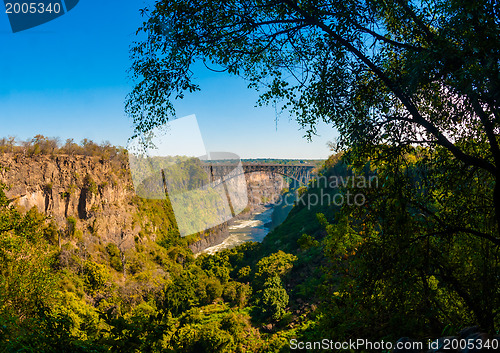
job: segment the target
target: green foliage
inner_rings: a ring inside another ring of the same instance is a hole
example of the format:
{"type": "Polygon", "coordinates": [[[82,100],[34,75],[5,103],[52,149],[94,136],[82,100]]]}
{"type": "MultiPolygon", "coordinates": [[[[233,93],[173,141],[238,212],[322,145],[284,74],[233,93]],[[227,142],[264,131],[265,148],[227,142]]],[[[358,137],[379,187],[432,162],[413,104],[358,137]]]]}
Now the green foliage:
{"type": "Polygon", "coordinates": [[[67,217],[68,228],[67,232],[69,237],[73,237],[75,234],[76,230],[76,226],[77,222],[75,218],[71,216],[67,217]]]}
{"type": "Polygon", "coordinates": [[[121,316],[115,317],[113,314],[113,308],[112,308],[101,314],[101,319],[106,322],[109,328],[108,334],[102,334],[96,342],[107,351],[120,352],[158,352],[162,350],[164,335],[169,333],[173,329],[174,321],[170,314],[162,311],[156,311],[152,313],[142,312],[138,312],[127,319],[121,316]]]}
{"type": "Polygon", "coordinates": [[[293,267],[293,262],[297,260],[296,256],[292,254],[287,254],[280,250],[280,251],[271,255],[267,257],[262,258],[257,264],[256,272],[256,276],[255,276],[257,280],[263,282],[270,278],[281,277],[288,273],[293,267]]]}
{"type": "Polygon", "coordinates": [[[10,206],[4,194],[2,186],[0,189],[0,346],[2,351],[65,352],[82,352],[78,342],[73,342],[71,331],[71,322],[66,315],[56,313],[51,310],[57,301],[56,284],[56,277],[53,266],[54,262],[54,252],[45,238],[53,239],[54,224],[44,227],[45,217],[33,209],[22,215],[14,207],[10,206]]]}
{"type": "MultiPolygon", "coordinates": [[[[49,247],[40,235],[23,230],[22,232],[0,232],[0,315],[4,315],[24,318],[33,316],[40,307],[51,300],[54,295],[52,291],[55,279],[51,266],[53,262],[49,247]]],[[[27,215],[20,219],[20,224],[24,224],[27,215]]]]}
{"type": "Polygon", "coordinates": [[[166,286],[163,305],[165,309],[170,311],[174,316],[178,316],[192,307],[199,305],[199,300],[196,294],[196,289],[198,280],[194,275],[188,272],[184,272],[179,276],[174,277],[172,282],[166,286]]]}
{"type": "Polygon", "coordinates": [[[344,207],[331,224],[324,215],[318,214],[318,220],[327,233],[324,243],[325,256],[329,259],[328,278],[324,284],[322,296],[329,299],[324,302],[323,326],[328,333],[335,327],[335,334],[344,338],[371,335],[381,338],[388,334],[394,338],[413,334],[421,337],[441,333],[446,326],[456,327],[479,324],[483,327],[495,326],[496,307],[500,298],[490,290],[483,291],[486,282],[495,283],[491,275],[500,271],[496,258],[497,249],[486,246],[489,241],[469,230],[473,227],[487,235],[494,231],[492,209],[483,204],[480,196],[488,193],[489,177],[481,172],[467,176],[448,158],[441,158],[439,151],[417,150],[395,158],[390,162],[373,162],[378,169],[378,177],[384,181],[382,188],[365,190],[367,202],[364,208],[344,207]],[[379,333],[373,332],[374,322],[379,328],[379,333]],[[466,201],[476,199],[473,206],[466,201]],[[432,155],[432,164],[427,163],[432,155]]]}
{"type": "Polygon", "coordinates": [[[227,332],[220,329],[218,325],[211,324],[207,324],[199,327],[188,325],[177,330],[173,339],[173,345],[175,349],[179,351],[192,353],[205,352],[211,352],[215,353],[222,352],[232,352],[235,346],[233,337],[227,332]]]}
{"type": "Polygon", "coordinates": [[[224,286],[223,295],[222,295],[224,300],[231,304],[242,308],[246,306],[251,296],[252,292],[250,285],[241,283],[236,281],[231,281],[224,286]]]}
{"type": "Polygon", "coordinates": [[[246,331],[248,330],[250,326],[248,321],[243,315],[231,312],[224,317],[223,317],[220,323],[220,327],[224,330],[231,334],[234,338],[244,336],[246,331]]]}
{"type": "MultiPolygon", "coordinates": [[[[155,233],[158,244],[166,248],[170,249],[177,246],[182,246],[185,250],[185,246],[187,243],[185,237],[181,237],[175,225],[176,225],[175,217],[170,203],[166,200],[153,200],[137,198],[133,200],[138,208],[138,212],[134,218],[134,222],[139,222],[144,234],[147,235],[155,233]]],[[[187,254],[183,256],[187,257],[187,254]]]]}
{"type": "Polygon", "coordinates": [[[67,291],[57,293],[57,300],[52,308],[51,315],[53,316],[66,318],[70,324],[69,329],[72,336],[84,340],[88,338],[92,331],[97,332],[99,329],[99,316],[94,307],[82,301],[78,293],[67,291]]]}
{"type": "MultiPolygon", "coordinates": [[[[81,231],[76,230],[77,220],[73,217],[68,217],[66,226],[69,237],[58,238],[61,231],[55,222],[45,223],[45,217],[34,209],[23,215],[10,205],[3,191],[0,195],[2,208],[0,220],[2,240],[0,270],[0,314],[1,348],[10,351],[28,350],[40,352],[88,352],[121,351],[125,352],[174,350],[189,351],[268,351],[269,344],[259,338],[259,332],[251,323],[249,312],[257,312],[249,306],[253,288],[234,279],[250,281],[259,247],[258,243],[247,243],[234,249],[223,251],[213,256],[200,256],[195,260],[185,241],[170,231],[168,221],[155,218],[156,210],[165,215],[169,212],[161,203],[143,203],[137,218],[146,228],[136,242],[136,248],[128,249],[123,255],[113,242],[103,246],[84,239],[81,231]],[[159,245],[149,239],[153,230],[158,233],[159,245]],[[110,274],[111,267],[120,272],[110,274]],[[121,262],[124,257],[125,273],[121,262]],[[75,240],[77,232],[81,235],[75,240]]],[[[265,315],[280,317],[280,306],[272,298],[272,290],[267,288],[265,315]]],[[[275,270],[285,276],[288,265],[282,264],[275,270]]]]}
{"type": "Polygon", "coordinates": [[[145,270],[147,270],[146,266],[148,261],[147,260],[147,256],[144,254],[137,252],[133,252],[126,255],[126,262],[125,267],[127,272],[132,275],[135,275],[145,270]]]}
{"type": "Polygon", "coordinates": [[[92,261],[88,260],[83,265],[82,274],[86,290],[91,294],[93,294],[98,291],[102,290],[105,286],[109,278],[109,274],[105,266],[101,264],[98,264],[92,261]]]}
{"type": "Polygon", "coordinates": [[[67,353],[101,352],[105,352],[104,348],[91,342],[81,341],[72,335],[71,331],[72,323],[70,318],[63,314],[56,314],[52,313],[46,308],[41,308],[38,312],[36,318],[26,320],[22,323],[9,321],[3,322],[3,318],[0,318],[0,323],[3,327],[0,331],[0,344],[3,352],[38,352],[45,353],[58,352],[67,353]],[[12,328],[7,332],[6,328],[12,328]]]}
{"type": "Polygon", "coordinates": [[[88,190],[91,194],[97,194],[98,190],[98,187],[96,183],[90,174],[87,174],[84,179],[84,185],[88,190]]]}
{"type": "Polygon", "coordinates": [[[231,264],[229,260],[229,253],[224,252],[220,252],[210,256],[202,256],[197,259],[197,261],[200,265],[200,267],[204,269],[208,276],[213,277],[217,277],[222,283],[226,283],[229,279],[232,268],[231,264]]]}
{"type": "Polygon", "coordinates": [[[240,269],[237,274],[238,279],[239,279],[242,281],[248,281],[250,278],[251,274],[251,270],[250,266],[245,266],[240,269]]]}
{"type": "Polygon", "coordinates": [[[59,229],[56,222],[52,221],[44,228],[44,236],[47,241],[51,244],[54,245],[58,244],[59,238],[59,229]]]}
{"type": "MultiPolygon", "coordinates": [[[[167,252],[168,258],[179,264],[181,264],[185,266],[189,266],[191,264],[195,262],[194,257],[191,250],[190,250],[184,246],[173,246],[168,248],[167,252]]],[[[160,240],[160,245],[164,245],[163,244],[160,240]]]]}
{"type": "Polygon", "coordinates": [[[205,305],[209,304],[213,302],[222,296],[223,288],[219,280],[215,278],[205,278],[207,279],[200,278],[197,288],[196,292],[198,299],[199,297],[200,304],[205,305]]]}
{"type": "Polygon", "coordinates": [[[315,247],[319,245],[319,242],[309,235],[304,233],[299,239],[297,242],[298,245],[301,250],[306,250],[312,247],[315,247]]]}
{"type": "Polygon", "coordinates": [[[121,272],[122,270],[123,272],[123,264],[121,261],[120,257],[117,257],[115,256],[110,258],[110,266],[117,271],[121,272]]]}
{"type": "Polygon", "coordinates": [[[459,161],[495,174],[500,151],[495,135],[500,123],[495,117],[499,108],[496,94],[499,81],[497,64],[500,54],[495,50],[500,44],[496,9],[485,1],[473,2],[461,0],[445,3],[439,1],[389,4],[383,1],[354,1],[348,5],[341,1],[319,1],[303,3],[268,1],[264,7],[260,1],[236,1],[230,2],[199,0],[181,3],[165,0],[145,13],[148,17],[138,32],[149,34],[132,49],[132,76],[138,83],[129,95],[126,110],[133,118],[137,132],[145,132],[175,115],[173,100],[199,89],[190,70],[197,60],[207,61],[251,82],[250,86],[262,89],[260,104],[282,101],[282,109],[294,116],[307,129],[309,138],[314,134],[316,125],[321,119],[330,123],[340,132],[336,147],[343,149],[360,146],[368,156],[373,146],[386,143],[394,151],[414,143],[444,146],[459,161]],[[479,154],[475,148],[480,141],[486,141],[491,146],[479,154]],[[470,144],[460,143],[465,136],[476,136],[477,142],[470,144]],[[166,39],[164,31],[166,23],[171,36],[166,39]],[[297,65],[283,66],[282,62],[293,62],[297,65]],[[469,134],[464,134],[464,126],[471,129],[469,134]],[[300,79],[300,74],[312,79],[300,79]]]}
{"type": "MultiPolygon", "coordinates": [[[[465,176],[443,155],[435,151],[417,150],[406,154],[392,164],[370,161],[370,168],[377,168],[378,177],[384,181],[380,189],[364,190],[367,202],[364,208],[343,207],[341,211],[331,206],[310,209],[305,205],[296,205],[286,222],[267,236],[263,244],[249,243],[211,255],[200,255],[195,259],[184,241],[173,233],[162,233],[168,227],[153,215],[156,210],[166,216],[168,210],[159,203],[144,203],[136,221],[145,227],[135,245],[124,253],[125,273],[121,265],[122,254],[115,244],[90,247],[63,238],[60,251],[56,246],[57,224],[45,222],[45,217],[33,209],[23,215],[10,206],[4,194],[0,193],[2,241],[0,264],[0,303],[10,303],[0,308],[0,330],[12,351],[25,347],[38,351],[64,350],[77,351],[158,351],[167,350],[194,351],[281,351],[292,336],[311,340],[320,337],[396,339],[404,335],[427,337],[438,335],[445,329],[454,333],[462,326],[485,322],[496,306],[495,285],[487,287],[485,279],[493,283],[498,274],[497,249],[487,246],[489,240],[467,235],[463,229],[452,234],[437,220],[424,214],[422,206],[435,213],[444,221],[491,232],[493,213],[481,196],[489,193],[490,177],[479,172],[465,176]],[[31,335],[34,327],[57,329],[53,334],[46,331],[31,335]],[[150,240],[153,231],[157,231],[160,245],[150,240]],[[472,195],[478,195],[473,206],[464,201],[472,195]],[[110,268],[120,271],[109,276],[110,268]],[[432,156],[433,168],[426,161],[432,156]],[[273,333],[267,328],[271,320],[273,333]],[[277,250],[286,246],[288,252],[277,250]]],[[[321,174],[349,173],[346,160],[331,159],[321,174]]],[[[303,195],[319,193],[320,187],[311,183],[303,195]]]]}
{"type": "MultiPolygon", "coordinates": [[[[132,49],[132,73],[138,84],[129,95],[126,110],[134,120],[136,132],[145,132],[175,115],[173,100],[199,89],[190,69],[197,60],[205,61],[251,81],[249,85],[262,90],[259,104],[282,102],[281,108],[295,117],[311,137],[320,119],[333,125],[339,132],[339,138],[331,147],[345,152],[344,161],[359,173],[364,168],[375,170],[383,184],[379,190],[366,190],[366,203],[356,208],[343,205],[340,216],[334,217],[339,208],[298,205],[289,213],[293,220],[269,235],[263,243],[267,255],[279,249],[292,254],[308,239],[300,240],[302,234],[327,236],[323,244],[329,263],[325,297],[331,299],[323,317],[334,318],[330,325],[347,336],[383,336],[382,332],[429,335],[449,325],[477,323],[492,333],[499,327],[498,252],[500,241],[500,153],[498,133],[500,127],[498,89],[500,82],[498,70],[500,40],[497,9],[486,1],[417,2],[353,1],[274,2],[246,1],[229,2],[200,0],[180,3],[166,0],[146,12],[148,19],[139,30],[149,34],[132,49]],[[316,213],[324,214],[323,229],[315,218],[316,213]],[[165,22],[171,35],[165,38],[165,22]]],[[[265,265],[257,268],[255,275],[262,283],[271,276],[265,265]]],[[[300,191],[302,196],[316,195],[317,185],[300,191]]],[[[303,256],[310,256],[316,249],[310,248],[303,256]]]]}
{"type": "Polygon", "coordinates": [[[112,243],[108,243],[107,247],[106,245],[106,250],[109,255],[110,266],[114,269],[119,272],[123,271],[123,264],[121,258],[121,252],[116,245],[116,244],[112,243]]]}
{"type": "Polygon", "coordinates": [[[297,191],[298,196],[303,196],[306,191],[307,191],[307,187],[306,186],[302,186],[298,188],[297,191]]]}
{"type": "Polygon", "coordinates": [[[284,315],[289,301],[289,297],[285,289],[279,276],[274,276],[269,278],[264,282],[263,289],[260,296],[260,303],[259,307],[266,318],[270,318],[273,320],[277,320],[281,319],[284,315]]]}

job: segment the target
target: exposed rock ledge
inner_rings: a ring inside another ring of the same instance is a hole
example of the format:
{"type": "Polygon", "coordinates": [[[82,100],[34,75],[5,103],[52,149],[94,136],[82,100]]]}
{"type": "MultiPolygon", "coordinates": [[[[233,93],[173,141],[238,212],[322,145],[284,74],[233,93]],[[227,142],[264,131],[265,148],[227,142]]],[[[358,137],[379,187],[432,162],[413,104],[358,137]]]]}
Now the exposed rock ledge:
{"type": "Polygon", "coordinates": [[[220,225],[210,229],[203,235],[201,239],[189,245],[189,247],[195,254],[201,252],[207,248],[213,246],[217,245],[223,242],[229,235],[229,231],[227,222],[220,225]]]}
{"type": "Polygon", "coordinates": [[[0,181],[7,185],[6,196],[23,209],[27,210],[33,207],[46,214],[63,229],[68,226],[68,219],[72,219],[83,233],[83,241],[93,243],[105,243],[112,242],[119,245],[124,250],[134,246],[134,239],[141,231],[139,224],[133,222],[133,216],[138,210],[132,200],[135,194],[130,176],[128,163],[119,161],[109,161],[96,156],[40,155],[28,157],[19,154],[3,153],[0,156],[0,181]]]}

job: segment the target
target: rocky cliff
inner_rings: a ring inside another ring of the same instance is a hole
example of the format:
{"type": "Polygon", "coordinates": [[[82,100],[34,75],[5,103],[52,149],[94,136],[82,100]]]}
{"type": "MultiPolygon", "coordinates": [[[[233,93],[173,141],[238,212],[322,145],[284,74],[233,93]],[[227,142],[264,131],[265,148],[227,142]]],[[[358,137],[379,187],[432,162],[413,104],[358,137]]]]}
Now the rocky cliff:
{"type": "MultiPolygon", "coordinates": [[[[6,195],[16,204],[26,210],[35,207],[56,222],[62,229],[76,227],[79,231],[85,243],[96,243],[100,244],[115,243],[123,251],[133,247],[141,231],[141,222],[137,222],[138,206],[126,159],[109,161],[97,156],[39,155],[26,157],[21,154],[2,153],[0,157],[0,182],[7,185],[6,195]]],[[[239,217],[247,217],[261,205],[275,201],[285,185],[282,176],[263,173],[246,174],[249,200],[247,210],[239,217]]],[[[228,225],[224,224],[204,233],[201,239],[189,246],[196,253],[205,248],[222,242],[228,235],[228,225]]]]}
{"type": "MultiPolygon", "coordinates": [[[[282,189],[287,186],[282,176],[277,174],[270,174],[262,172],[245,174],[247,185],[248,205],[244,211],[235,217],[232,221],[251,218],[254,212],[260,212],[264,209],[263,205],[278,202],[282,189]]],[[[229,226],[231,222],[222,224],[208,232],[199,240],[189,246],[194,253],[200,252],[209,247],[217,245],[223,242],[229,235],[229,226]]]]}
{"type": "Polygon", "coordinates": [[[20,154],[11,154],[5,153],[0,155],[0,181],[7,185],[6,195],[17,205],[27,210],[35,207],[56,222],[60,227],[75,226],[82,231],[84,238],[97,237],[100,242],[113,242],[125,249],[133,246],[134,238],[140,231],[140,227],[133,222],[133,215],[137,212],[137,208],[132,201],[135,194],[126,163],[116,161],[110,162],[98,157],[89,156],[41,155],[29,157],[24,157],[20,154]]]}
{"type": "Polygon", "coordinates": [[[278,202],[283,188],[287,187],[283,177],[278,174],[273,174],[262,172],[257,172],[253,173],[245,174],[247,184],[247,188],[250,210],[255,210],[259,205],[278,202]]]}

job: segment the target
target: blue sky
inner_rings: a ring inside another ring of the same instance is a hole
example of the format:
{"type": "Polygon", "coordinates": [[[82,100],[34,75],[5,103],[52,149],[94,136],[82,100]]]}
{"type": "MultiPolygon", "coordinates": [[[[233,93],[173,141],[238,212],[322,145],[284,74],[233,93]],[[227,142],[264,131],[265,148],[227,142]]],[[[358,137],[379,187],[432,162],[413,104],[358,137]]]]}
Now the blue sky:
{"type": "MultiPolygon", "coordinates": [[[[144,5],[143,1],[107,1],[81,0],[75,8],[63,16],[37,27],[22,32],[12,33],[4,7],[0,14],[0,42],[2,46],[0,61],[0,136],[15,136],[22,141],[39,133],[50,137],[71,138],[78,142],[85,137],[100,142],[107,140],[114,144],[124,146],[132,133],[131,121],[124,115],[124,101],[133,84],[127,76],[127,70],[130,65],[128,50],[135,37],[135,32],[142,22],[138,9],[144,5]]],[[[315,137],[312,143],[306,141],[297,123],[283,116],[277,120],[273,107],[254,107],[258,96],[256,92],[246,88],[246,83],[242,79],[200,68],[195,73],[202,90],[175,103],[178,117],[195,114],[207,150],[233,152],[245,158],[325,158],[330,154],[326,145],[335,135],[334,129],[321,124],[318,129],[319,136],[315,137]]]]}

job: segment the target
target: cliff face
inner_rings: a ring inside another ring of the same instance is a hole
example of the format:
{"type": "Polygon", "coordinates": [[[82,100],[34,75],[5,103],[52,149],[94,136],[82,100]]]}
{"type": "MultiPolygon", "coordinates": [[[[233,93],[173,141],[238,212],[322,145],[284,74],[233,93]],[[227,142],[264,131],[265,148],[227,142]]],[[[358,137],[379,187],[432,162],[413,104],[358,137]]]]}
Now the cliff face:
{"type": "Polygon", "coordinates": [[[205,232],[201,239],[189,245],[189,247],[195,254],[200,252],[204,250],[209,247],[217,245],[223,242],[229,235],[229,226],[227,222],[215,227],[205,232]]]}
{"type": "Polygon", "coordinates": [[[283,177],[278,174],[271,174],[262,172],[245,174],[247,185],[247,189],[249,201],[249,207],[252,211],[260,205],[277,202],[283,188],[287,187],[283,177]]]}
{"type": "Polygon", "coordinates": [[[18,205],[27,210],[35,206],[41,212],[52,218],[60,227],[66,227],[68,218],[76,219],[76,225],[83,233],[84,238],[91,236],[99,236],[100,242],[112,242],[120,245],[125,249],[132,246],[134,237],[140,230],[138,226],[133,227],[132,217],[137,210],[132,201],[134,193],[127,164],[106,161],[96,157],[85,156],[41,155],[26,158],[19,154],[13,155],[7,154],[0,154],[0,181],[7,185],[6,195],[18,205]]]}
{"type": "MultiPolygon", "coordinates": [[[[270,174],[262,172],[257,172],[253,173],[245,174],[247,185],[248,204],[246,210],[235,217],[235,219],[244,219],[252,217],[253,212],[262,211],[264,204],[274,203],[279,199],[282,189],[287,186],[282,176],[278,174],[270,174]]],[[[188,246],[195,253],[201,252],[207,248],[220,244],[229,236],[229,224],[232,222],[230,221],[214,228],[208,232],[199,240],[188,246]]]]}
{"type": "MultiPolygon", "coordinates": [[[[76,228],[81,231],[85,243],[115,243],[123,251],[136,245],[134,240],[141,230],[140,222],[134,222],[134,217],[138,211],[138,206],[134,200],[135,194],[129,171],[128,163],[115,161],[110,162],[99,157],[86,156],[44,155],[25,157],[19,154],[0,153],[0,181],[8,186],[7,197],[20,207],[28,210],[35,207],[55,221],[62,229],[70,227],[68,220],[73,219],[76,223],[76,228]]],[[[285,184],[282,176],[263,173],[252,173],[246,175],[249,200],[248,211],[242,217],[248,216],[263,204],[275,201],[285,184]]],[[[205,248],[222,242],[228,236],[228,225],[224,224],[204,233],[202,239],[189,246],[196,253],[205,248]]]]}

